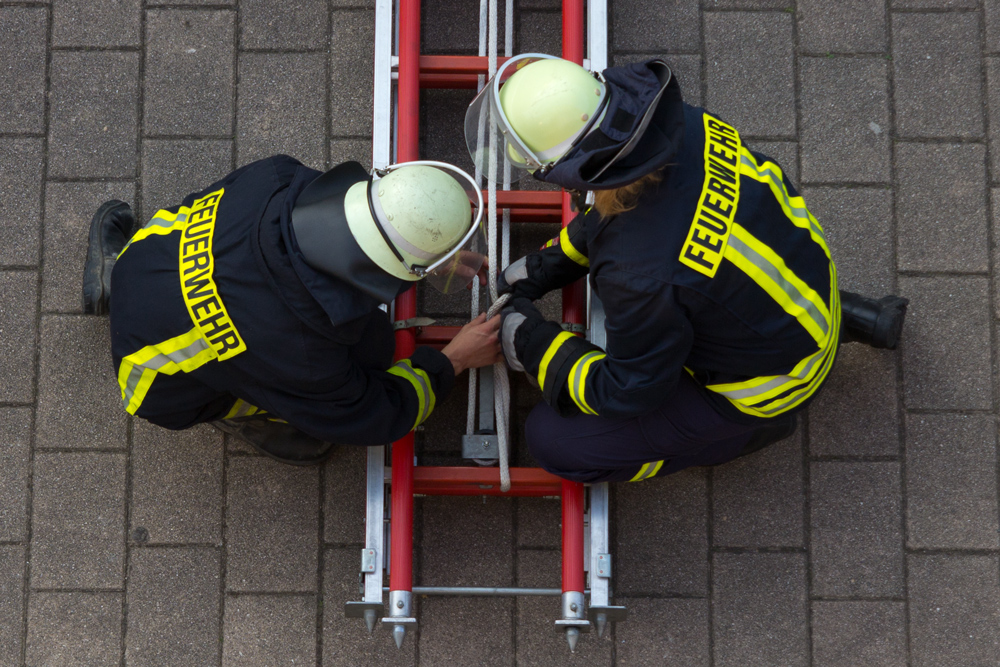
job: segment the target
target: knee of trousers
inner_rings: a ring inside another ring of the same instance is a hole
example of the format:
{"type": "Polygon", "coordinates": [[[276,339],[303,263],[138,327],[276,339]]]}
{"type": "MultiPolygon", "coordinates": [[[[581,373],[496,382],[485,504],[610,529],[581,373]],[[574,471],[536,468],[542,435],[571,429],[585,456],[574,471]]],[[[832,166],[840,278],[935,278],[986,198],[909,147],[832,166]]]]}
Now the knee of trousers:
{"type": "Polygon", "coordinates": [[[556,449],[555,443],[564,434],[565,426],[561,417],[549,406],[543,402],[532,409],[525,422],[525,437],[529,451],[534,459],[545,469],[550,471],[560,468],[559,464],[553,465],[553,455],[556,449]]]}

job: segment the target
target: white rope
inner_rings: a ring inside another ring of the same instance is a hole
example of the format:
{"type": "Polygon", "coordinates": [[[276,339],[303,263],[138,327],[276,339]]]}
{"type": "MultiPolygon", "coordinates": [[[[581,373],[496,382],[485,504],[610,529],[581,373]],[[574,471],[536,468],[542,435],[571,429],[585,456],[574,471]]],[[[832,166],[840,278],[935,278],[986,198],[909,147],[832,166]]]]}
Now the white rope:
{"type": "MultiPolygon", "coordinates": [[[[491,298],[491,305],[487,317],[494,315],[503,306],[497,295],[497,276],[501,268],[497,250],[497,196],[496,191],[497,169],[497,158],[500,149],[497,145],[497,132],[491,128],[490,137],[488,177],[489,254],[490,276],[488,284],[491,298]]],[[[498,442],[498,453],[501,483],[501,492],[510,491],[509,456],[509,443],[507,431],[507,421],[509,409],[509,381],[505,362],[501,359],[494,365],[494,386],[495,420],[498,442]]],[[[497,42],[498,4],[497,0],[489,0],[489,21],[488,70],[490,79],[497,73],[497,42]]]]}

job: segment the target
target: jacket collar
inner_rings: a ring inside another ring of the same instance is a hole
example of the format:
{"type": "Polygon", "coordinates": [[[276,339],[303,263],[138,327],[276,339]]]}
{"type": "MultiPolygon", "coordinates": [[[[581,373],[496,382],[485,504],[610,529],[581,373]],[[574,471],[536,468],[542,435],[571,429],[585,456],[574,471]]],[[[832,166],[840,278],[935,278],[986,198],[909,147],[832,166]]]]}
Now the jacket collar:
{"type": "Polygon", "coordinates": [[[582,191],[617,188],[632,182],[669,164],[676,156],[684,136],[684,114],[680,87],[665,61],[654,59],[641,63],[607,69],[603,73],[610,93],[607,111],[600,125],[547,171],[535,173],[537,178],[570,189],[582,191]]]}

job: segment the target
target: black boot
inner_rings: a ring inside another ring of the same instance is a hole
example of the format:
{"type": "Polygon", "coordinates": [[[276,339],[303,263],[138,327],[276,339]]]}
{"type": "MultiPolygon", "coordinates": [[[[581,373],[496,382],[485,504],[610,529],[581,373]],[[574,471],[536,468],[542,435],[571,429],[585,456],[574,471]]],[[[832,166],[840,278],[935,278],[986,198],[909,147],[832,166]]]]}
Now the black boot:
{"type": "Polygon", "coordinates": [[[137,229],[135,218],[128,204],[117,200],[112,200],[103,204],[94,215],[91,222],[88,247],[83,279],[83,310],[85,314],[104,315],[108,314],[111,283],[111,274],[117,257],[137,229]]]}
{"type": "Polygon", "coordinates": [[[318,465],[327,460],[334,449],[334,444],[321,441],[300,431],[286,422],[268,419],[264,415],[220,420],[211,422],[216,428],[245,442],[261,453],[283,463],[301,466],[318,465]]]}
{"type": "Polygon", "coordinates": [[[899,342],[909,301],[905,298],[891,295],[877,300],[840,290],[842,317],[841,342],[861,342],[873,347],[894,350],[899,342]]]}

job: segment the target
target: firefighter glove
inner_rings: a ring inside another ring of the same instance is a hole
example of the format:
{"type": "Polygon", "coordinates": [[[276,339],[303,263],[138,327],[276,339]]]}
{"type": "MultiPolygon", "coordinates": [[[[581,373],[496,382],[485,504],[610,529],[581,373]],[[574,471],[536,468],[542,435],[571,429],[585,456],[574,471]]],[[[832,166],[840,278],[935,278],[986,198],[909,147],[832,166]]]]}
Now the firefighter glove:
{"type": "Polygon", "coordinates": [[[517,297],[510,301],[508,306],[501,311],[501,337],[504,356],[509,368],[515,371],[522,372],[526,370],[521,359],[519,358],[515,344],[515,339],[525,337],[540,324],[546,321],[541,314],[527,298],[517,297]]]}

